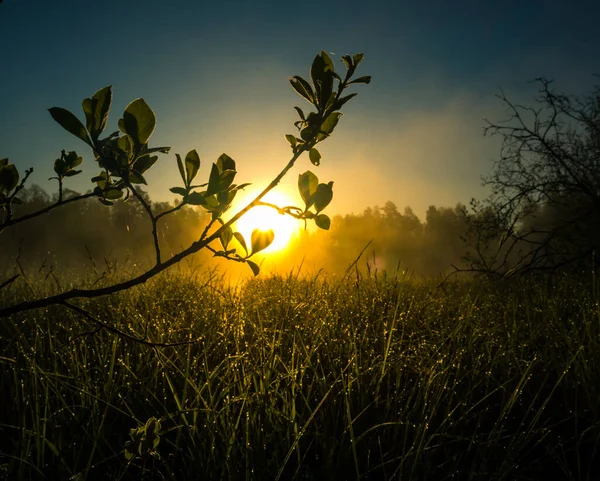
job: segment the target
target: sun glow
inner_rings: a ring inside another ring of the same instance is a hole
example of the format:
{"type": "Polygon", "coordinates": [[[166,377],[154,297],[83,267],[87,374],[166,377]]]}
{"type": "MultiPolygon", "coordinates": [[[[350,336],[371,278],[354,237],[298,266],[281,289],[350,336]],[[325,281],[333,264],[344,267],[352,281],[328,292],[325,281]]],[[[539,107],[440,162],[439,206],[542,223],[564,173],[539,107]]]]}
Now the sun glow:
{"type": "MultiPolygon", "coordinates": [[[[265,206],[257,206],[252,209],[239,220],[238,220],[234,229],[240,232],[244,237],[248,245],[251,246],[251,234],[254,229],[259,229],[264,231],[272,229],[274,233],[274,239],[271,245],[263,251],[264,253],[273,252],[283,249],[288,243],[293,234],[300,226],[300,222],[288,215],[279,214],[276,209],[265,206]]],[[[295,204],[291,199],[284,194],[277,192],[269,192],[262,201],[282,207],[289,206],[295,204]]],[[[255,196],[245,196],[248,203],[255,196]]]]}

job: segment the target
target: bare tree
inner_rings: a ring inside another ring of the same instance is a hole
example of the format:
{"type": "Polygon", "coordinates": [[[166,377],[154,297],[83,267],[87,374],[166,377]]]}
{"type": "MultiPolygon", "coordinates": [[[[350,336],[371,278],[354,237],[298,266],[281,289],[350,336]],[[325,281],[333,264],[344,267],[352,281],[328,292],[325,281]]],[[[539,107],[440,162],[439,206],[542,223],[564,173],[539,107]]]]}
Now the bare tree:
{"type": "Polygon", "coordinates": [[[591,94],[583,97],[558,93],[547,78],[538,78],[539,94],[532,107],[514,103],[502,92],[499,96],[510,114],[506,120],[499,122],[487,122],[485,130],[486,135],[499,135],[502,139],[500,158],[495,163],[492,174],[484,179],[484,185],[491,187],[491,194],[484,202],[472,202],[472,212],[469,216],[470,231],[466,239],[471,250],[466,260],[472,271],[483,272],[492,276],[510,277],[529,272],[550,272],[578,267],[591,256],[600,245],[600,86],[595,87],[591,94]]]}

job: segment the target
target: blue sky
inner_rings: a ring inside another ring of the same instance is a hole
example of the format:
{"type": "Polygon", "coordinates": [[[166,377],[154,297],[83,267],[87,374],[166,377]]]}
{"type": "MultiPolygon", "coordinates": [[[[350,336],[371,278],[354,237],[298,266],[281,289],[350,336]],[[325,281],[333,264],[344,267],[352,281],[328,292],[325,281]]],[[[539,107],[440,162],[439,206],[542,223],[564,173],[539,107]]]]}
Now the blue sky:
{"type": "MultiPolygon", "coordinates": [[[[224,151],[238,161],[239,181],[266,183],[287,161],[290,149],[282,136],[293,131],[294,105],[302,105],[302,99],[293,92],[286,79],[295,74],[306,76],[313,57],[322,49],[335,54],[334,60],[347,53],[365,52],[361,73],[373,75],[373,83],[356,90],[361,94],[348,105],[334,136],[322,145],[323,164],[315,169],[306,159],[293,171],[283,189],[293,190],[298,173],[310,168],[324,181],[335,180],[333,212],[360,212],[365,206],[394,201],[401,208],[410,204],[420,216],[430,204],[450,206],[485,194],[478,182],[498,153],[498,142],[482,136],[483,118],[501,119],[504,108],[494,96],[501,87],[515,99],[530,99],[536,92],[530,80],[541,75],[555,79],[557,87],[570,92],[585,92],[594,83],[600,40],[596,33],[600,4],[592,1],[396,2],[168,1],[80,1],[5,0],[0,6],[0,156],[9,158],[22,170],[34,166],[33,181],[51,190],[52,163],[63,148],[83,154],[85,171],[69,185],[83,192],[98,170],[88,149],[54,123],[46,109],[55,106],[66,107],[82,118],[80,101],[105,85],[114,85],[114,101],[109,130],[116,130],[116,122],[127,103],[142,96],[156,112],[158,123],[151,145],[168,145],[181,154],[195,147],[203,162],[200,176],[208,174],[210,164],[224,151]]],[[[163,156],[148,176],[150,195],[157,200],[172,199],[168,187],[179,185],[173,155],[163,156]]]]}

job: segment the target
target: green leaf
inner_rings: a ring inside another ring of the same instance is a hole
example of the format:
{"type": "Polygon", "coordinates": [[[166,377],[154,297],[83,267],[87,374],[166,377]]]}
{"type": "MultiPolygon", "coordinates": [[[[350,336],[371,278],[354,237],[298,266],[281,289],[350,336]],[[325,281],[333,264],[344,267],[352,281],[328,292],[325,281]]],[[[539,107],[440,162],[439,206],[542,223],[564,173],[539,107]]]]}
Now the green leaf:
{"type": "Polygon", "coordinates": [[[123,123],[126,133],[131,136],[136,146],[141,146],[147,143],[155,128],[156,120],[154,112],[142,98],[138,98],[130,103],[126,108],[123,115],[123,123]]]}
{"type": "Polygon", "coordinates": [[[250,260],[246,260],[247,265],[248,264],[252,271],[254,275],[254,276],[258,276],[260,271],[260,267],[254,262],[250,260]]]}
{"type": "Polygon", "coordinates": [[[355,69],[354,63],[352,57],[349,55],[344,55],[341,60],[345,65],[351,76],[355,69]]]}
{"type": "Polygon", "coordinates": [[[353,55],[353,64],[355,69],[363,59],[364,58],[364,54],[362,53],[358,53],[353,55]]]}
{"type": "Polygon", "coordinates": [[[72,169],[76,167],[82,163],[82,157],[77,155],[77,153],[73,151],[71,151],[66,154],[66,159],[65,159],[68,170],[72,169]]]}
{"type": "Polygon", "coordinates": [[[107,206],[113,206],[114,204],[114,202],[112,202],[103,198],[100,197],[99,200],[101,203],[107,206]]]}
{"type": "Polygon", "coordinates": [[[236,165],[234,160],[226,154],[222,153],[217,160],[217,165],[221,173],[225,171],[226,170],[231,170],[235,171],[236,169],[236,165]]]}
{"type": "Polygon", "coordinates": [[[153,156],[145,155],[140,157],[135,161],[133,166],[133,170],[141,174],[145,173],[149,169],[151,168],[158,159],[158,156],[153,156]]]}
{"type": "Polygon", "coordinates": [[[13,164],[8,164],[0,168],[0,193],[8,193],[15,189],[19,181],[19,174],[15,165],[13,164]]]}
{"type": "Polygon", "coordinates": [[[186,185],[190,185],[193,180],[197,174],[200,167],[200,160],[199,156],[195,150],[190,150],[187,154],[185,158],[186,181],[186,185]]]}
{"type": "Polygon", "coordinates": [[[86,123],[87,129],[90,133],[92,139],[96,141],[106,126],[112,101],[112,93],[111,86],[107,86],[97,91],[91,99],[87,98],[81,103],[86,117],[86,123]]]}
{"type": "Polygon", "coordinates": [[[187,193],[186,189],[181,187],[173,187],[169,189],[171,192],[182,196],[185,196],[187,193]]]}
{"type": "Polygon", "coordinates": [[[223,249],[227,250],[227,247],[230,241],[232,240],[233,236],[233,232],[230,226],[229,226],[224,229],[220,235],[220,241],[223,247],[223,249]]]}
{"type": "Polygon", "coordinates": [[[272,229],[264,230],[258,229],[254,229],[251,235],[251,241],[252,255],[253,255],[263,250],[269,246],[273,242],[274,238],[274,232],[272,229]]]}
{"type": "Polygon", "coordinates": [[[348,85],[353,84],[358,84],[360,83],[369,84],[371,80],[371,76],[362,76],[364,77],[360,77],[348,83],[348,85]]]}
{"type": "Polygon", "coordinates": [[[209,177],[209,181],[207,189],[207,195],[212,195],[220,191],[220,172],[218,167],[216,163],[213,163],[211,169],[209,177]]]}
{"type": "Polygon", "coordinates": [[[315,148],[311,148],[309,152],[309,158],[312,164],[316,166],[320,166],[321,155],[319,151],[315,148]]]}
{"type": "Polygon", "coordinates": [[[290,80],[291,85],[298,94],[310,102],[314,104],[315,102],[314,97],[314,93],[310,84],[300,76],[293,76],[290,80]]]}
{"type": "Polygon", "coordinates": [[[315,206],[317,212],[322,211],[331,201],[333,197],[333,192],[331,186],[323,183],[318,185],[316,191],[312,196],[311,201],[315,206]]]}
{"type": "Polygon", "coordinates": [[[335,127],[339,121],[339,119],[343,114],[340,112],[333,112],[324,120],[319,131],[318,139],[319,141],[323,140],[329,136],[333,131],[335,127]]]}
{"type": "Polygon", "coordinates": [[[91,146],[93,146],[86,130],[82,123],[68,110],[57,107],[48,109],[53,119],[65,129],[91,146]]]}
{"type": "Polygon", "coordinates": [[[313,195],[316,191],[318,186],[318,179],[316,175],[309,171],[299,175],[298,182],[298,188],[301,196],[305,204],[307,209],[312,205],[313,201],[311,200],[313,195]]]}
{"type": "Polygon", "coordinates": [[[324,230],[329,230],[331,223],[330,219],[327,215],[323,214],[321,214],[315,217],[315,224],[320,228],[324,230]]]}
{"type": "Polygon", "coordinates": [[[241,233],[239,232],[234,232],[233,235],[243,248],[246,253],[247,256],[248,254],[248,250],[245,239],[241,233]]]}
{"type": "Polygon", "coordinates": [[[334,68],[332,60],[325,51],[321,51],[315,58],[311,67],[310,73],[314,88],[318,98],[318,104],[322,110],[325,106],[332,93],[333,85],[333,76],[334,68]]]}
{"type": "Polygon", "coordinates": [[[114,188],[112,188],[104,192],[104,198],[106,199],[113,200],[121,198],[123,194],[122,190],[114,188]]]}
{"type": "Polygon", "coordinates": [[[134,146],[133,142],[130,136],[128,135],[124,135],[119,138],[117,142],[117,147],[126,154],[127,158],[131,158],[133,154],[134,146]]]}
{"type": "Polygon", "coordinates": [[[71,177],[76,175],[82,172],[82,170],[68,170],[64,175],[64,177],[71,177]]]}
{"type": "Polygon", "coordinates": [[[92,182],[96,182],[98,187],[103,191],[106,187],[108,180],[108,176],[105,171],[102,171],[99,175],[93,178],[92,177],[92,182]]]}

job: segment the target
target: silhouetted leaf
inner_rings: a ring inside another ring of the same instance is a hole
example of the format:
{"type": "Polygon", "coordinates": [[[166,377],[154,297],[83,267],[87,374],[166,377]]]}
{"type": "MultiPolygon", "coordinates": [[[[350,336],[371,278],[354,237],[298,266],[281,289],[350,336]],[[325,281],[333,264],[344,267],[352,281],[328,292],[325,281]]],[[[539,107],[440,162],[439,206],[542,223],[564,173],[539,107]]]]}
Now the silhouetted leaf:
{"type": "Polygon", "coordinates": [[[252,255],[253,255],[263,250],[269,246],[273,242],[274,238],[274,232],[270,229],[268,230],[254,229],[251,235],[251,241],[252,255]]]}
{"type": "Polygon", "coordinates": [[[321,155],[319,151],[315,148],[311,148],[309,152],[309,158],[312,164],[316,166],[320,166],[321,155]]]}
{"type": "MultiPolygon", "coordinates": [[[[205,196],[200,193],[197,192],[193,192],[186,196],[186,202],[191,205],[204,205],[205,203],[205,196]]],[[[173,189],[170,190],[173,191],[173,189]]]]}
{"type": "Polygon", "coordinates": [[[316,190],[311,199],[312,203],[314,203],[317,212],[319,212],[325,208],[331,201],[333,196],[332,188],[328,185],[323,183],[318,185],[316,190]]]}
{"type": "Polygon", "coordinates": [[[200,167],[200,160],[199,156],[195,150],[190,150],[187,154],[185,158],[186,181],[186,185],[190,185],[192,181],[195,177],[200,167]]]}
{"type": "Polygon", "coordinates": [[[107,122],[112,100],[112,95],[111,86],[107,86],[97,91],[91,99],[87,98],[81,103],[86,117],[86,123],[87,129],[90,133],[92,139],[96,141],[104,129],[107,122]]]}
{"type": "Polygon", "coordinates": [[[188,186],[187,181],[187,177],[184,168],[183,163],[179,154],[175,154],[176,156],[177,164],[179,172],[183,182],[184,182],[184,185],[188,186]]]}
{"type": "Polygon", "coordinates": [[[337,101],[333,107],[333,110],[337,110],[341,109],[344,104],[357,95],[359,94],[355,93],[352,93],[352,94],[342,97],[337,101]]]}
{"type": "Polygon", "coordinates": [[[0,193],[8,193],[15,189],[19,181],[19,174],[17,169],[14,164],[7,164],[0,168],[0,193]]]}
{"type": "Polygon", "coordinates": [[[311,199],[313,194],[316,192],[318,184],[318,179],[316,175],[309,171],[299,175],[298,182],[298,188],[301,196],[305,204],[307,209],[311,206],[313,202],[311,199]]]}
{"type": "Polygon", "coordinates": [[[318,103],[321,108],[324,108],[331,95],[333,86],[333,74],[334,68],[332,60],[325,51],[321,51],[315,58],[311,67],[310,73],[314,88],[318,98],[318,103]]]}
{"type": "Polygon", "coordinates": [[[68,170],[64,175],[64,177],[71,177],[76,175],[82,172],[82,170],[68,170]]]}
{"type": "Polygon", "coordinates": [[[330,219],[327,215],[323,214],[321,214],[315,217],[315,224],[320,228],[324,230],[329,230],[331,223],[330,219]]]}
{"type": "Polygon", "coordinates": [[[234,232],[233,235],[243,248],[246,254],[247,255],[248,255],[248,251],[245,239],[241,233],[239,232],[234,232]]]}
{"type": "Polygon", "coordinates": [[[181,187],[173,187],[169,189],[171,192],[182,196],[185,196],[187,193],[186,189],[181,187]]]}
{"type": "Polygon", "coordinates": [[[154,130],[156,122],[155,116],[152,110],[142,98],[138,98],[130,103],[126,108],[123,115],[123,123],[126,133],[131,136],[136,146],[141,146],[147,143],[154,130]]]}
{"type": "Polygon", "coordinates": [[[157,160],[158,160],[158,156],[153,156],[145,155],[138,158],[135,162],[133,166],[133,170],[137,172],[142,174],[152,167],[157,160]]]}
{"type": "Polygon", "coordinates": [[[49,108],[49,111],[54,120],[58,123],[65,129],[91,146],[93,145],[84,126],[70,111],[57,107],[49,108]]]}
{"type": "Polygon", "coordinates": [[[303,110],[300,108],[296,106],[294,108],[297,112],[299,116],[302,120],[305,120],[305,116],[303,110]]]}
{"type": "Polygon", "coordinates": [[[260,267],[257,264],[250,260],[246,260],[247,265],[248,264],[252,271],[254,275],[254,276],[258,276],[260,271],[260,267]]]}
{"type": "Polygon", "coordinates": [[[1,168],[7,165],[9,160],[8,158],[1,158],[0,161],[0,168],[1,168]]]}
{"type": "Polygon", "coordinates": [[[286,134],[285,137],[292,147],[293,148],[297,145],[297,141],[295,136],[290,134],[286,134]]]}
{"type": "Polygon", "coordinates": [[[348,85],[353,84],[358,84],[360,83],[369,84],[371,80],[371,76],[362,76],[364,77],[360,77],[355,80],[351,81],[348,85]]]}

